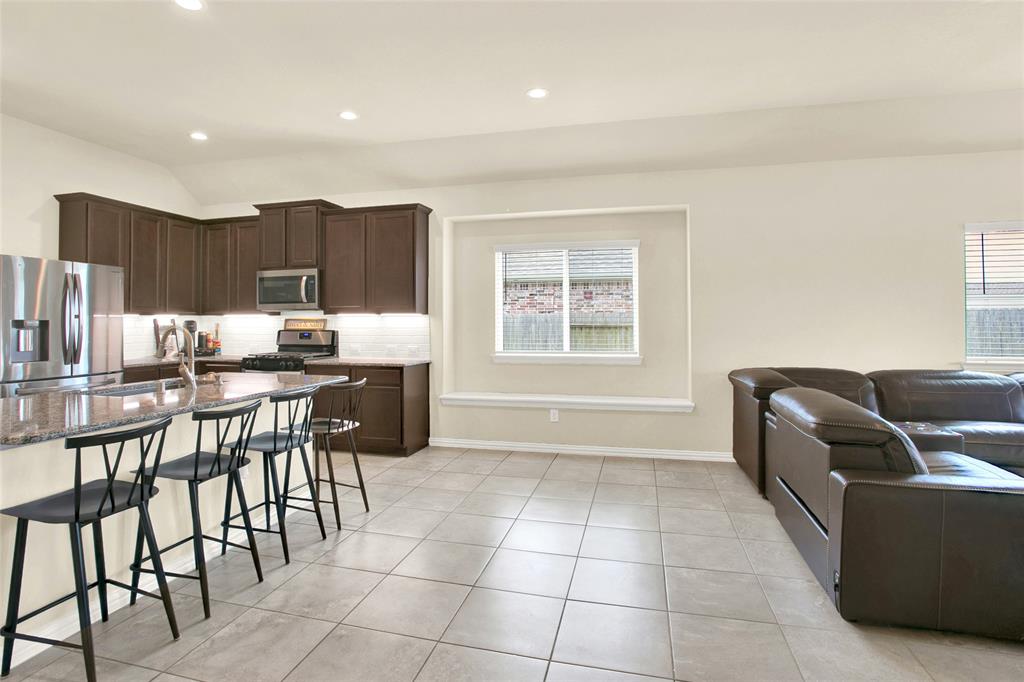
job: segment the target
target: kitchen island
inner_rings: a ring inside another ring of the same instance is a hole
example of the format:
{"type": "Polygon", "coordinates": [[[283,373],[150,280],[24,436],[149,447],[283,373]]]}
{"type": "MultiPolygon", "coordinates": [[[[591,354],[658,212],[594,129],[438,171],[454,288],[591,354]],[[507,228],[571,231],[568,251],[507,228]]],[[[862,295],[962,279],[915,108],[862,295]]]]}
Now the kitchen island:
{"type": "MultiPolygon", "coordinates": [[[[187,414],[199,410],[262,399],[253,434],[274,428],[274,407],[267,398],[293,390],[347,381],[347,376],[256,373],[217,375],[215,383],[202,383],[196,388],[161,388],[149,382],[137,393],[130,384],[115,388],[129,395],[105,395],[68,392],[53,392],[0,400],[0,509],[72,488],[74,479],[75,452],[64,450],[64,437],[117,428],[178,414],[166,432],[162,462],[183,457],[196,449],[196,425],[187,414]]],[[[73,590],[73,575],[66,526],[35,523],[30,525],[21,607],[25,613],[73,590]]],[[[150,507],[158,541],[163,547],[192,533],[186,484],[162,479],[150,507]]],[[[106,565],[109,577],[129,582],[137,519],[136,514],[118,514],[104,523],[106,565]]],[[[52,638],[65,638],[78,632],[77,616],[73,600],[26,623],[21,630],[52,638]]],[[[202,485],[200,502],[203,531],[218,537],[224,508],[225,480],[217,478],[202,485]]],[[[12,517],[0,516],[0,611],[5,611],[11,575],[11,560],[16,522],[12,517]]],[[[258,454],[249,453],[253,463],[241,471],[250,505],[263,499],[262,465],[258,454]]],[[[165,569],[175,572],[193,571],[192,551],[188,544],[164,554],[165,569]]],[[[98,450],[89,457],[83,456],[83,481],[103,477],[103,459],[98,450]]],[[[15,649],[15,663],[41,650],[43,646],[20,641],[15,649]]],[[[115,588],[110,594],[111,611],[127,603],[127,594],[115,588]]],[[[300,457],[293,457],[292,481],[304,480],[300,457]]],[[[279,548],[277,537],[258,534],[260,547],[279,548]]],[[[214,429],[204,429],[203,449],[214,449],[214,429]]],[[[156,582],[146,575],[141,585],[152,589],[156,582]]],[[[91,556],[87,568],[91,581],[96,576],[91,556]]],[[[208,547],[207,559],[219,555],[219,548],[208,547]]],[[[263,526],[263,514],[254,512],[253,522],[263,526]]],[[[232,534],[235,541],[244,541],[244,534],[232,534]]],[[[281,424],[288,422],[282,407],[281,424]]],[[[284,457],[279,459],[283,477],[284,457]]],[[[255,581],[254,574],[243,577],[255,581]]],[[[98,607],[92,594],[92,607],[98,607]]]]}

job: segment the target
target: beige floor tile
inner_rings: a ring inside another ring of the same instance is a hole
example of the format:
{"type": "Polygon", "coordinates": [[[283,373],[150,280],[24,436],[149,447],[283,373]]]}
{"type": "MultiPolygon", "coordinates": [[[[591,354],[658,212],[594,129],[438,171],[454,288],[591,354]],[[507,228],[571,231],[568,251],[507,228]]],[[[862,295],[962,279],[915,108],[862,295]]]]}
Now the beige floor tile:
{"type": "Polygon", "coordinates": [[[567,601],[552,659],[561,662],[661,677],[672,677],[672,658],[667,612],[573,601],[567,601]]]}
{"type": "Polygon", "coordinates": [[[788,542],[789,538],[779,521],[772,515],[733,512],[729,514],[738,537],[745,539],[751,539],[782,542],[788,542]]]}
{"type": "Polygon", "coordinates": [[[494,547],[498,546],[513,524],[514,519],[456,513],[452,513],[431,532],[427,539],[449,542],[456,542],[494,547]]]}
{"type": "Polygon", "coordinates": [[[671,613],[672,642],[676,678],[695,681],[712,680],[793,680],[799,682],[802,677],[778,625],[679,613],[671,613]]]}
{"type": "Polygon", "coordinates": [[[716,490],[677,488],[663,488],[657,488],[657,493],[659,506],[666,507],[673,507],[719,511],[725,511],[724,501],[716,490]]]}
{"type": "Polygon", "coordinates": [[[807,580],[815,580],[814,575],[807,566],[799,552],[791,542],[772,542],[756,540],[741,540],[743,546],[754,572],[759,575],[763,575],[796,578],[807,580]]]}
{"type": "Polygon", "coordinates": [[[654,466],[657,471],[699,472],[707,472],[709,463],[701,461],[678,459],[663,459],[659,458],[654,460],[654,466]]]}
{"type": "MultiPolygon", "coordinates": [[[[351,531],[347,529],[337,530],[333,514],[333,508],[322,507],[322,511],[327,539],[322,538],[318,525],[292,522],[299,516],[316,524],[315,514],[297,512],[286,518],[286,529],[290,559],[306,562],[312,562],[350,535],[351,531]]],[[[257,534],[257,542],[260,554],[280,557],[284,557],[282,544],[277,536],[262,534],[257,534]]]]}
{"type": "Polygon", "coordinates": [[[546,665],[545,661],[525,657],[441,643],[434,650],[417,679],[418,682],[479,682],[485,680],[508,682],[540,682],[544,680],[546,665]]]}
{"type": "Polygon", "coordinates": [[[595,482],[555,480],[544,478],[538,485],[533,493],[533,497],[541,497],[561,499],[592,501],[596,488],[595,482]]]}
{"type": "Polygon", "coordinates": [[[817,581],[767,576],[761,576],[760,581],[779,624],[824,629],[847,629],[855,626],[842,619],[828,595],[817,581]]]}
{"type": "Polygon", "coordinates": [[[469,492],[475,489],[483,481],[484,476],[480,474],[448,472],[449,471],[441,471],[431,476],[420,484],[423,488],[431,488],[469,492]]]}
{"type": "Polygon", "coordinates": [[[698,510],[668,507],[661,507],[660,512],[660,523],[662,532],[681,533],[695,535],[706,535],[724,537],[737,537],[728,513],[719,511],[698,510]]]}
{"type": "MultiPolygon", "coordinates": [[[[86,679],[84,663],[84,659],[80,653],[76,655],[65,655],[26,678],[32,682],[76,682],[86,679]]],[[[124,663],[107,659],[97,659],[95,663],[96,667],[97,678],[106,682],[144,682],[152,680],[161,673],[155,670],[129,665],[124,663]]]]}
{"type": "Polygon", "coordinates": [[[928,673],[937,681],[942,682],[986,680],[1001,681],[1020,680],[1024,679],[1024,653],[1016,655],[919,642],[908,645],[912,652],[928,673]]]}
{"type": "Polygon", "coordinates": [[[417,486],[432,475],[435,472],[419,469],[391,467],[384,472],[375,477],[374,482],[378,484],[394,484],[408,486],[417,486]]]}
{"type": "Polygon", "coordinates": [[[393,574],[425,579],[472,585],[479,577],[494,552],[493,548],[484,546],[424,540],[393,570],[393,574]]]}
{"type": "Polygon", "coordinates": [[[659,515],[657,507],[645,505],[636,505],[600,502],[594,502],[591,508],[589,517],[587,521],[588,525],[638,530],[659,531],[659,515]]]}
{"type": "Polygon", "coordinates": [[[327,622],[257,609],[251,609],[199,646],[174,665],[168,672],[201,680],[220,680],[237,679],[255,682],[276,682],[283,679],[335,627],[327,622]]]}
{"type": "Polygon", "coordinates": [[[412,682],[433,649],[434,642],[427,640],[343,625],[339,625],[317,646],[287,678],[288,682],[366,682],[370,680],[385,682],[412,682]]]}
{"type": "Polygon", "coordinates": [[[666,678],[658,678],[574,665],[552,662],[549,667],[546,682],[657,682],[666,678]]]}
{"type": "Polygon", "coordinates": [[[597,488],[594,500],[600,502],[646,505],[657,505],[657,494],[654,486],[644,485],[628,485],[609,483],[599,483],[597,488]]]}
{"type": "Polygon", "coordinates": [[[604,469],[620,469],[643,470],[650,471],[654,469],[654,459],[650,458],[622,456],[606,456],[604,459],[604,469]]]}
{"type": "Polygon", "coordinates": [[[929,680],[929,676],[908,648],[900,639],[898,634],[883,635],[855,630],[840,631],[783,626],[783,631],[805,679],[810,680],[835,680],[858,679],[887,680],[929,680]]]}
{"type": "MultiPolygon", "coordinates": [[[[290,564],[285,564],[283,559],[261,553],[260,559],[264,578],[263,582],[258,582],[250,554],[246,552],[236,551],[229,551],[226,555],[208,564],[208,577],[210,597],[220,601],[246,606],[252,606],[305,567],[306,563],[292,560],[290,564]]],[[[201,595],[200,586],[198,580],[190,580],[176,593],[196,597],[201,595]]],[[[277,536],[267,536],[264,540],[277,540],[277,536]]]]}
{"type": "Polygon", "coordinates": [[[656,532],[589,526],[588,525],[580,551],[580,556],[591,558],[657,564],[662,564],[662,551],[660,534],[656,532]]]}
{"type": "MultiPolygon", "coordinates": [[[[388,505],[412,490],[412,486],[372,482],[366,483],[367,497],[371,508],[388,505]]],[[[356,489],[349,489],[340,496],[347,502],[362,503],[361,491],[356,489]]]]}
{"type": "Polygon", "coordinates": [[[362,532],[356,532],[318,560],[319,563],[368,571],[389,572],[403,560],[419,543],[419,539],[390,535],[362,532]]]}
{"type": "Polygon", "coordinates": [[[701,489],[714,489],[715,486],[710,475],[704,472],[698,471],[657,471],[657,485],[660,487],[671,487],[701,489]]]}
{"type": "Polygon", "coordinates": [[[527,501],[527,497],[474,492],[468,495],[455,511],[460,513],[510,518],[516,518],[527,501]]]}
{"type": "Polygon", "coordinates": [[[379,514],[363,526],[363,530],[369,532],[424,538],[447,516],[444,512],[408,508],[390,507],[379,514]]]}
{"type": "Polygon", "coordinates": [[[485,475],[489,474],[498,466],[498,462],[494,460],[482,459],[475,457],[460,457],[448,463],[441,471],[449,472],[479,474],[485,475]]]}
{"type": "Polygon", "coordinates": [[[458,491],[418,487],[414,489],[398,500],[393,503],[392,507],[421,509],[434,511],[449,512],[458,507],[469,493],[458,491]]]}
{"type": "Polygon", "coordinates": [[[258,603],[258,608],[329,621],[340,622],[383,578],[382,574],[321,564],[311,564],[258,603]]]}
{"type": "Polygon", "coordinates": [[[568,596],[569,599],[651,609],[666,609],[666,586],[664,568],[658,565],[580,558],[577,562],[568,596]]]}
{"type": "Polygon", "coordinates": [[[756,576],[751,574],[672,567],[665,568],[669,610],[701,615],[774,623],[775,617],[756,576]]]}
{"type": "Polygon", "coordinates": [[[774,516],[774,508],[769,501],[757,495],[718,490],[718,493],[727,511],[732,512],[769,514],[774,516]]]}
{"type": "Polygon", "coordinates": [[[683,534],[665,533],[662,537],[666,565],[712,570],[749,573],[753,572],[744,552],[743,547],[737,539],[683,534]]]}
{"type": "Polygon", "coordinates": [[[470,588],[465,586],[391,575],[384,579],[345,619],[345,624],[435,640],[441,636],[469,592],[470,588]]]}
{"type": "Polygon", "coordinates": [[[531,495],[540,481],[540,478],[491,475],[485,478],[476,490],[478,492],[503,494],[525,496],[531,495]]]}
{"type": "Polygon", "coordinates": [[[556,459],[550,466],[545,473],[544,480],[561,480],[594,483],[598,481],[602,467],[589,464],[567,463],[556,459]]]}
{"type": "Polygon", "coordinates": [[[575,556],[579,550],[585,526],[524,520],[517,520],[513,525],[500,547],[529,551],[571,555],[575,556]]]}
{"type": "Polygon", "coordinates": [[[494,590],[474,588],[463,604],[442,637],[444,642],[539,658],[548,658],[558,629],[564,601],[560,599],[494,590]]]}
{"type": "Polygon", "coordinates": [[[510,458],[498,465],[491,473],[498,476],[518,477],[539,479],[543,477],[550,465],[550,460],[538,460],[526,461],[512,460],[511,455],[510,458]]]}
{"type": "Polygon", "coordinates": [[[486,460],[491,460],[499,462],[503,461],[510,453],[509,451],[484,449],[468,449],[461,455],[464,457],[468,457],[486,460]]]}
{"type": "Polygon", "coordinates": [[[519,515],[519,519],[545,521],[574,524],[587,524],[590,508],[590,502],[583,500],[563,500],[559,499],[534,497],[529,500],[519,515]]]}
{"type": "Polygon", "coordinates": [[[576,561],[575,557],[498,548],[476,585],[482,587],[564,598],[568,591],[576,561]]]}
{"type": "Polygon", "coordinates": [[[602,483],[606,483],[636,485],[655,485],[655,473],[653,469],[615,468],[606,466],[602,470],[599,480],[602,483]]]}

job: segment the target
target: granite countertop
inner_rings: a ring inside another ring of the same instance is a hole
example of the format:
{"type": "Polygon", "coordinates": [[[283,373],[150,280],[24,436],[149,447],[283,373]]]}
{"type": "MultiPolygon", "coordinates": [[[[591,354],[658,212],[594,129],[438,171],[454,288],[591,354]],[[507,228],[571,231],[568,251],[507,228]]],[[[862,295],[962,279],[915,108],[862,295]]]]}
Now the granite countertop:
{"type": "MultiPolygon", "coordinates": [[[[179,363],[179,358],[175,355],[162,358],[151,357],[137,358],[123,361],[123,368],[129,368],[155,366],[175,365],[179,363]]],[[[239,355],[223,355],[199,356],[194,357],[197,363],[202,361],[231,362],[240,362],[243,356],[239,355]]]]}
{"type": "Polygon", "coordinates": [[[307,360],[305,364],[309,366],[325,365],[334,366],[389,367],[405,367],[429,364],[431,360],[423,358],[396,358],[352,356],[344,356],[307,360]]]}
{"type": "Polygon", "coordinates": [[[332,384],[347,380],[345,376],[329,376],[258,373],[223,373],[219,384],[201,384],[194,390],[186,388],[144,393],[121,397],[83,394],[71,391],[34,394],[30,396],[0,399],[0,449],[44,441],[146,421],[164,416],[188,413],[197,410],[262,398],[307,386],[332,384]]]}

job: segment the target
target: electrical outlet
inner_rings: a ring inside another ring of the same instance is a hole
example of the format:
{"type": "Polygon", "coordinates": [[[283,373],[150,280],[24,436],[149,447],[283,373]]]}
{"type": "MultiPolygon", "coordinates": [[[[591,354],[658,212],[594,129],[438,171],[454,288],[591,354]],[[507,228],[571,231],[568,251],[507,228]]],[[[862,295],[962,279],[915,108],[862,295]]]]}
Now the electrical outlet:
{"type": "Polygon", "coordinates": [[[555,423],[559,422],[559,409],[549,409],[549,418],[551,423],[555,423]]]}

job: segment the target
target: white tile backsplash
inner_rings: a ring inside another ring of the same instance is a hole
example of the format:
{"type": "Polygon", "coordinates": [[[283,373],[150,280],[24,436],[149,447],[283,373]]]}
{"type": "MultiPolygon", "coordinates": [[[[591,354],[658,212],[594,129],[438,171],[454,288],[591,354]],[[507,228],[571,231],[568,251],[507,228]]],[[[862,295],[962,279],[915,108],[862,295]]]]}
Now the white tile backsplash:
{"type": "MultiPolygon", "coordinates": [[[[428,358],[430,353],[429,320],[428,315],[331,315],[327,317],[327,328],[339,330],[339,353],[344,356],[421,358],[428,358]]],[[[225,315],[221,316],[175,316],[175,320],[179,325],[186,319],[195,319],[199,330],[213,332],[219,322],[222,351],[227,356],[276,351],[276,332],[283,327],[285,316],[251,315],[225,315]]],[[[141,359],[154,354],[153,316],[126,315],[124,319],[124,360],[141,359]]],[[[170,324],[171,316],[155,316],[161,325],[170,324]]],[[[294,317],[323,317],[297,313],[294,317]]]]}

